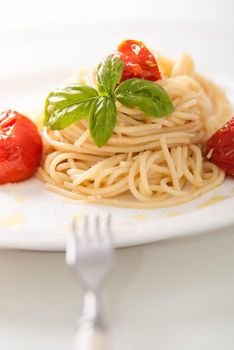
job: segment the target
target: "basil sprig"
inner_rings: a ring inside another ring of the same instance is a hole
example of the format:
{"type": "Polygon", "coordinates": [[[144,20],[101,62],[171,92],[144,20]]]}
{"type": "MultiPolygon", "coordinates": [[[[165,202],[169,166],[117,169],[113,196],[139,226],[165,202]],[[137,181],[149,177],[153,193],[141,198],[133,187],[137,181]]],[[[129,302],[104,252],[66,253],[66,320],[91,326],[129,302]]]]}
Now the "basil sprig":
{"type": "Polygon", "coordinates": [[[167,93],[160,85],[147,80],[133,78],[123,82],[119,85],[115,91],[116,95],[116,99],[124,105],[128,107],[137,107],[148,115],[155,117],[162,117],[169,114],[173,111],[173,105],[171,99],[167,93]]]}
{"type": "Polygon", "coordinates": [[[90,133],[95,143],[98,147],[102,147],[109,139],[112,135],[116,122],[116,114],[117,114],[115,102],[109,97],[101,96],[94,102],[90,111],[89,119],[89,123],[90,133]]]}
{"type": "Polygon", "coordinates": [[[91,107],[93,103],[98,97],[98,92],[93,88],[88,86],[84,86],[80,84],[72,84],[67,86],[55,89],[48,96],[45,105],[44,122],[50,129],[55,130],[63,129],[76,121],[86,117],[90,112],[91,107]]]}
{"type": "Polygon", "coordinates": [[[98,67],[97,71],[98,89],[100,95],[114,95],[114,90],[117,85],[121,80],[123,72],[124,67],[124,63],[119,58],[115,57],[106,57],[98,67]]]}
{"type": "Polygon", "coordinates": [[[128,107],[134,107],[140,109],[149,116],[161,118],[173,112],[174,108],[171,99],[165,90],[158,84],[151,81],[135,78],[130,79],[120,83],[124,67],[124,63],[117,57],[107,56],[98,67],[97,72],[98,90],[91,87],[79,84],[70,84],[53,90],[48,96],[45,103],[44,124],[52,130],[58,130],[66,127],[78,120],[89,117],[89,128],[90,134],[93,140],[98,147],[105,145],[112,135],[116,122],[117,111],[115,104],[116,100],[128,107]]]}

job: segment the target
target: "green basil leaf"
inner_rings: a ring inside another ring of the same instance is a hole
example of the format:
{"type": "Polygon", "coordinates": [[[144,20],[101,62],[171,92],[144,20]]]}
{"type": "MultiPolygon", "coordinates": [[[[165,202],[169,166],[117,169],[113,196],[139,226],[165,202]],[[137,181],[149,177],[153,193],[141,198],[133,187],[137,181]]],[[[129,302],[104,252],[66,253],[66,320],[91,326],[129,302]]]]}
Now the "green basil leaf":
{"type": "Polygon", "coordinates": [[[137,107],[148,115],[155,117],[163,117],[173,112],[174,109],[172,101],[170,97],[166,91],[160,85],[150,81],[136,78],[132,78],[123,82],[119,85],[115,91],[117,100],[124,105],[130,107],[137,107]]]}
{"type": "Polygon", "coordinates": [[[122,76],[124,65],[124,63],[117,57],[107,56],[109,57],[104,58],[104,59],[98,67],[97,71],[98,89],[100,95],[105,96],[106,96],[113,93],[115,88],[120,81],[122,76]]]}
{"type": "Polygon", "coordinates": [[[116,116],[117,112],[115,102],[111,99],[105,96],[101,96],[94,102],[92,106],[90,111],[89,122],[89,127],[90,133],[95,143],[98,147],[102,147],[109,139],[112,135],[116,122],[116,116]]]}
{"type": "Polygon", "coordinates": [[[62,129],[68,126],[78,120],[89,116],[90,109],[93,103],[98,97],[98,92],[94,88],[77,84],[72,84],[62,87],[58,88],[52,91],[48,96],[46,100],[45,106],[44,117],[44,124],[48,126],[51,130],[56,130],[62,129]]]}

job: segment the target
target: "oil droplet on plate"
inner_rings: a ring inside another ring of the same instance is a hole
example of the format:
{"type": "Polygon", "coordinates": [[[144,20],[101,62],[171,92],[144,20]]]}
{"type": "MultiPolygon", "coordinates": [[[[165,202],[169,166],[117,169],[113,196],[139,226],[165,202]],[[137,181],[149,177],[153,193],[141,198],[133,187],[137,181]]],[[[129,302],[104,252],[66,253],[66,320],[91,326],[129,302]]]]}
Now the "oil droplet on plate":
{"type": "Polygon", "coordinates": [[[138,215],[134,215],[134,219],[141,221],[143,221],[147,219],[147,216],[144,214],[136,214],[138,215]]]}
{"type": "Polygon", "coordinates": [[[120,227],[130,226],[134,225],[134,222],[133,221],[123,221],[119,223],[115,226],[120,227]]]}
{"type": "Polygon", "coordinates": [[[28,198],[25,196],[17,196],[16,198],[15,196],[15,201],[18,203],[23,204],[27,202],[28,198]]]}
{"type": "Polygon", "coordinates": [[[219,196],[215,196],[204,202],[197,206],[197,208],[205,208],[218,203],[226,199],[227,198],[229,197],[227,196],[217,195],[219,196]]]}
{"type": "Polygon", "coordinates": [[[8,216],[4,218],[0,218],[0,227],[12,227],[17,225],[21,225],[25,223],[25,218],[23,214],[19,213],[15,213],[15,214],[8,216]]]}
{"type": "Polygon", "coordinates": [[[182,212],[178,211],[173,211],[169,213],[168,212],[168,217],[173,217],[178,216],[184,214],[182,212]]]}
{"type": "Polygon", "coordinates": [[[79,221],[83,219],[84,218],[84,214],[80,213],[75,215],[74,214],[73,219],[76,219],[74,220],[79,221]]]}
{"type": "Polygon", "coordinates": [[[16,192],[20,192],[22,189],[22,185],[18,183],[13,183],[15,184],[11,184],[11,191],[12,193],[16,192]]]}
{"type": "Polygon", "coordinates": [[[69,225],[68,226],[69,231],[71,231],[73,228],[73,220],[77,221],[76,222],[76,227],[79,228],[79,222],[84,218],[84,214],[80,213],[79,214],[73,215],[73,216],[69,225]]]}

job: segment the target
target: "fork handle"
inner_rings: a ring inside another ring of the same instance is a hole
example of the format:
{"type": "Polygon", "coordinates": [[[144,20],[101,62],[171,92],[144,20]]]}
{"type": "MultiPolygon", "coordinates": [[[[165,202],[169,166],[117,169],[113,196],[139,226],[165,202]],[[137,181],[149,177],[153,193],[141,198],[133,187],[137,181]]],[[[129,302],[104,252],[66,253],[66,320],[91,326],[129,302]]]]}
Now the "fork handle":
{"type": "Polygon", "coordinates": [[[109,350],[109,339],[107,330],[104,325],[101,313],[101,301],[98,295],[94,291],[90,291],[85,293],[84,300],[83,314],[78,327],[75,338],[75,345],[74,350],[109,350]]]}
{"type": "Polygon", "coordinates": [[[74,350],[108,350],[109,348],[109,342],[108,335],[106,331],[89,325],[81,325],[79,329],[78,329],[75,337],[75,341],[74,350]]]}

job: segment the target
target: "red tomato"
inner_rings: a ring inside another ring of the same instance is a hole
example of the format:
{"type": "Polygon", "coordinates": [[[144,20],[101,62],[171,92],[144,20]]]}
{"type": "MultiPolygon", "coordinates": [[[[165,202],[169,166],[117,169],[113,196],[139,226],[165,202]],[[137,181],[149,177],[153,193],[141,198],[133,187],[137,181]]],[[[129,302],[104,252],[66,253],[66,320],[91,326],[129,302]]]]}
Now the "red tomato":
{"type": "Polygon", "coordinates": [[[134,40],[125,40],[118,46],[118,50],[112,55],[118,57],[125,63],[122,77],[121,82],[131,78],[137,78],[154,81],[161,79],[161,75],[155,58],[152,53],[148,50],[142,42],[134,40]]]}
{"type": "Polygon", "coordinates": [[[210,160],[222,169],[228,175],[234,176],[234,117],[227,123],[226,123],[224,127],[220,129],[208,140],[207,145],[207,153],[211,152],[210,160]]]}
{"type": "Polygon", "coordinates": [[[9,182],[16,182],[24,180],[33,175],[40,163],[42,152],[42,142],[41,137],[35,125],[31,120],[15,111],[10,110],[0,114],[0,185],[9,182]]]}

